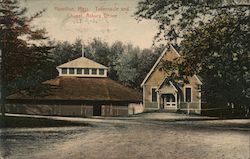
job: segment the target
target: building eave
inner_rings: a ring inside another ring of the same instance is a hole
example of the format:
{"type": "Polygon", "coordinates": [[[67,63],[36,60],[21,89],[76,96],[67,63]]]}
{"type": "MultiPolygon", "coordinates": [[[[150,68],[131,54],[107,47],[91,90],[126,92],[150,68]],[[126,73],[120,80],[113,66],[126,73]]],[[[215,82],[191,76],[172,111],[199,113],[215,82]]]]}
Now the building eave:
{"type": "MultiPolygon", "coordinates": [[[[160,56],[157,60],[155,64],[153,66],[150,71],[147,75],[143,81],[140,86],[143,87],[143,86],[146,82],[155,69],[159,63],[160,61],[167,52],[168,50],[168,48],[165,48],[163,52],[162,52],[160,56]]],[[[174,47],[170,44],[170,48],[176,53],[179,58],[180,56],[180,55],[174,47]]]]}
{"type": "MultiPolygon", "coordinates": [[[[164,79],[160,84],[156,90],[157,91],[159,91],[160,88],[168,77],[165,77],[164,79]]],[[[170,85],[174,88],[177,93],[178,91],[178,90],[174,84],[170,81],[169,80],[170,85]]]]}
{"type": "Polygon", "coordinates": [[[203,83],[202,82],[197,75],[194,75],[194,76],[198,82],[198,84],[202,85],[203,83]]]}

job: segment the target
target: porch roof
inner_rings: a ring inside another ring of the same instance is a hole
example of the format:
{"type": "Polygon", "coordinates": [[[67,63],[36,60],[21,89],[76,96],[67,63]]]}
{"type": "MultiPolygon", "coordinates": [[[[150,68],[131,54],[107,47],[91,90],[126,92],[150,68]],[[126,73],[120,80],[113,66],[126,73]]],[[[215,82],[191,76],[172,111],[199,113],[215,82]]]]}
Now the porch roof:
{"type": "Polygon", "coordinates": [[[167,83],[174,88],[175,91],[177,92],[181,91],[180,87],[175,83],[171,81],[170,81],[168,77],[164,78],[164,79],[160,84],[156,91],[159,91],[162,86],[167,83]]]}

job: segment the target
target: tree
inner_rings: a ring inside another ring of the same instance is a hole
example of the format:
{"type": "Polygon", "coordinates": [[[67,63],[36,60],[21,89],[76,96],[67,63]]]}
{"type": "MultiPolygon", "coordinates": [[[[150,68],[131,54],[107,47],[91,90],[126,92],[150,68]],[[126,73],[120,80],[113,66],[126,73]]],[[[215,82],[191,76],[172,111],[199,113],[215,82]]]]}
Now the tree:
{"type": "Polygon", "coordinates": [[[181,43],[183,55],[184,58],[180,69],[182,74],[201,74],[204,80],[204,90],[206,90],[206,100],[213,104],[224,106],[228,103],[233,104],[236,106],[249,106],[250,98],[250,87],[249,83],[250,67],[249,61],[250,55],[250,40],[250,16],[242,12],[238,12],[237,15],[232,15],[226,12],[224,14],[213,18],[213,22],[211,23],[194,29],[191,34],[185,35],[184,39],[181,43]]]}
{"type": "MultiPolygon", "coordinates": [[[[117,81],[125,85],[140,90],[140,85],[142,81],[145,77],[159,56],[159,54],[163,51],[163,47],[156,47],[154,48],[141,50],[139,47],[136,47],[131,44],[125,44],[119,41],[116,41],[110,45],[105,41],[100,40],[95,38],[90,42],[84,45],[85,55],[86,57],[104,65],[109,68],[108,74],[109,78],[117,81]]],[[[82,44],[81,40],[77,40],[72,44],[66,41],[62,42],[57,42],[53,43],[54,47],[52,51],[53,56],[54,60],[54,64],[53,68],[61,64],[77,58],[81,56],[81,50],[82,44]]],[[[57,72],[55,69],[55,75],[57,72]]]]}
{"type": "Polygon", "coordinates": [[[203,88],[207,102],[211,105],[224,106],[229,103],[240,106],[247,106],[249,102],[249,38],[249,21],[249,12],[250,4],[246,2],[230,0],[203,1],[163,0],[155,0],[149,1],[146,0],[139,2],[136,14],[138,19],[156,19],[159,23],[159,31],[155,38],[158,42],[166,40],[171,43],[176,45],[181,49],[182,57],[174,62],[164,62],[162,68],[166,71],[174,72],[178,68],[178,74],[171,74],[176,81],[181,78],[185,81],[186,77],[198,74],[202,76],[203,80],[203,88]]]}
{"type": "Polygon", "coordinates": [[[125,85],[130,87],[135,88],[137,87],[136,80],[137,79],[139,74],[138,73],[137,71],[138,67],[138,62],[139,62],[137,53],[139,53],[139,50],[137,50],[138,48],[133,49],[132,45],[127,45],[127,48],[125,48],[125,53],[120,56],[117,63],[118,63],[115,67],[116,72],[117,70],[118,80],[125,85]]]}
{"type": "Polygon", "coordinates": [[[136,84],[138,89],[140,88],[140,85],[146,76],[157,60],[165,47],[163,46],[159,46],[161,47],[156,47],[149,49],[143,49],[139,55],[139,60],[137,72],[139,74],[137,79],[135,79],[136,84]]]}
{"type": "Polygon", "coordinates": [[[114,80],[116,80],[118,81],[117,69],[116,71],[115,68],[119,63],[118,64],[119,59],[122,55],[124,52],[125,47],[123,43],[119,41],[117,41],[113,43],[110,48],[110,53],[109,58],[111,61],[109,68],[109,77],[114,80]]]}
{"type": "Polygon", "coordinates": [[[4,109],[5,99],[7,95],[11,93],[20,89],[29,89],[36,84],[45,79],[39,78],[46,74],[45,70],[50,66],[49,55],[51,47],[49,47],[46,43],[47,38],[45,29],[35,29],[31,26],[31,22],[35,19],[41,16],[44,11],[39,12],[30,17],[26,17],[27,8],[21,8],[17,0],[1,0],[0,7],[0,47],[2,51],[1,76],[2,91],[1,98],[2,103],[1,107],[2,111],[2,115],[4,115],[4,109]]]}
{"type": "Polygon", "coordinates": [[[148,19],[152,19],[156,20],[159,24],[158,30],[160,30],[155,37],[156,41],[160,41],[165,40],[170,41],[168,42],[178,43],[178,39],[182,39],[184,34],[188,33],[191,29],[200,25],[207,23],[209,23],[211,19],[215,16],[222,14],[226,11],[231,14],[235,14],[235,10],[241,10],[247,12],[249,11],[250,6],[247,1],[241,0],[212,0],[214,1],[208,0],[149,0],[142,0],[138,3],[137,10],[135,13],[137,20],[148,19]]]}

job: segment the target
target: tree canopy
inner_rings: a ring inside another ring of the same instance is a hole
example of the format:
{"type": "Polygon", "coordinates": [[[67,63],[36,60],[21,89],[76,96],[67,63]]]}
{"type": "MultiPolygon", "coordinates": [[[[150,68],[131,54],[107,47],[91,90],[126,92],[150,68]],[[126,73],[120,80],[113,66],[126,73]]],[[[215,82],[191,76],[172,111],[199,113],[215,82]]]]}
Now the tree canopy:
{"type": "Polygon", "coordinates": [[[240,106],[249,106],[250,99],[249,92],[250,88],[249,83],[250,66],[249,62],[250,54],[249,52],[250,48],[250,11],[249,13],[250,6],[249,2],[229,0],[225,0],[207,1],[208,0],[198,1],[170,0],[143,0],[138,3],[138,9],[135,14],[138,19],[153,19],[159,21],[159,31],[155,38],[158,41],[164,41],[172,43],[179,47],[182,55],[181,58],[172,62],[167,61],[163,62],[162,68],[166,71],[174,72],[178,68],[178,74],[173,73],[172,76],[175,80],[182,78],[185,82],[185,77],[197,74],[203,77],[203,85],[204,97],[208,103],[214,106],[225,107],[228,103],[240,106]]]}
{"type": "Polygon", "coordinates": [[[17,0],[1,0],[0,7],[0,47],[2,54],[1,70],[2,100],[9,94],[14,91],[21,89],[30,89],[31,87],[49,77],[49,69],[45,74],[45,70],[50,67],[49,55],[51,47],[50,48],[46,43],[47,38],[45,29],[41,28],[37,29],[32,26],[31,23],[33,20],[41,16],[44,11],[38,12],[33,15],[34,16],[28,17],[26,16],[27,8],[22,8],[17,0]]]}
{"type": "Polygon", "coordinates": [[[192,74],[201,74],[205,82],[206,98],[210,101],[216,101],[222,103],[231,102],[235,104],[242,104],[246,105],[249,104],[250,92],[249,78],[250,72],[249,73],[250,67],[249,61],[250,55],[250,47],[249,43],[250,35],[249,29],[250,17],[245,15],[244,13],[239,13],[236,15],[224,14],[214,18],[212,23],[197,28],[193,30],[192,34],[185,35],[184,39],[181,43],[183,55],[185,60],[182,64],[182,72],[192,74]]]}
{"type": "Polygon", "coordinates": [[[74,43],[64,42],[54,42],[55,47],[52,51],[54,62],[54,74],[56,77],[57,73],[55,69],[57,65],[70,61],[81,56],[81,51],[82,45],[84,46],[85,56],[90,59],[109,67],[108,76],[112,79],[117,81],[127,86],[140,90],[140,85],[144,78],[151,68],[159,56],[159,54],[163,51],[164,47],[156,47],[148,49],[143,49],[143,50],[138,47],[131,45],[133,44],[128,44],[117,41],[109,45],[108,43],[96,38],[88,43],[84,43],[78,39],[74,43]]]}
{"type": "Polygon", "coordinates": [[[249,12],[250,6],[249,2],[242,0],[197,0],[142,0],[138,3],[137,10],[135,13],[135,15],[138,20],[147,19],[152,19],[156,20],[159,24],[158,30],[160,30],[155,37],[156,41],[160,41],[165,40],[169,41],[173,43],[179,43],[178,39],[182,39],[184,34],[188,33],[192,28],[211,22],[209,21],[214,17],[225,13],[226,12],[233,15],[240,11],[249,12]]]}

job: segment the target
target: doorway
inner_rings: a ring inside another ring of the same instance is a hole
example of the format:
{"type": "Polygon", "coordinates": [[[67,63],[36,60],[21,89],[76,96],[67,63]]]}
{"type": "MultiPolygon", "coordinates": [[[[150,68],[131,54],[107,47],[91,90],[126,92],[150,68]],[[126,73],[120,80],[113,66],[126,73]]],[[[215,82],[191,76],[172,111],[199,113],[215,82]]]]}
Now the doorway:
{"type": "Polygon", "coordinates": [[[94,105],[93,108],[93,116],[101,116],[102,115],[101,111],[102,113],[101,105],[94,105]]]}
{"type": "Polygon", "coordinates": [[[162,94],[161,98],[162,96],[162,103],[163,101],[162,105],[165,110],[167,107],[176,107],[177,105],[175,96],[172,94],[162,94]]]}

